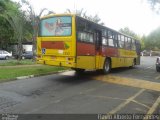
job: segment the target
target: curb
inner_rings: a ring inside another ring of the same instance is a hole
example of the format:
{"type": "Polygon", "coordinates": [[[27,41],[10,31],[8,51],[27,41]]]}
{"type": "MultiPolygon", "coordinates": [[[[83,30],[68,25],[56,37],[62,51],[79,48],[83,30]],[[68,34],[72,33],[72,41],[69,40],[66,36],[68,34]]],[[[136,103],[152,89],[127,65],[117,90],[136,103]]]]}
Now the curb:
{"type": "Polygon", "coordinates": [[[28,76],[24,76],[16,77],[17,80],[24,79],[32,78],[36,75],[30,75],[28,76]]]}
{"type": "Polygon", "coordinates": [[[55,74],[69,71],[71,70],[60,70],[62,71],[57,71],[49,73],[40,74],[36,75],[32,75],[24,76],[16,77],[15,81],[16,80],[19,80],[32,78],[41,76],[55,74]]]}

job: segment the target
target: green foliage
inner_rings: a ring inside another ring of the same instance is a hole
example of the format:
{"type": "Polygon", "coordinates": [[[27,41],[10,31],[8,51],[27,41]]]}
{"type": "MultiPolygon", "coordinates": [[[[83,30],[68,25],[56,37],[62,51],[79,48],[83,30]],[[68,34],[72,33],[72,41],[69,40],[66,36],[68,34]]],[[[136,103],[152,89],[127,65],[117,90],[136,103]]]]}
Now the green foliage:
{"type": "Polygon", "coordinates": [[[145,43],[146,37],[144,34],[142,37],[134,32],[134,31],[131,30],[127,27],[123,28],[122,30],[122,28],[118,31],[120,32],[127,35],[131,36],[136,39],[140,41],[141,45],[141,50],[147,49],[146,48],[145,44],[147,43],[145,43]]]}
{"type": "Polygon", "coordinates": [[[140,40],[141,44],[141,49],[142,51],[145,50],[145,42],[146,36],[144,34],[141,38],[141,42],[140,40]]]}
{"type": "Polygon", "coordinates": [[[151,6],[152,10],[159,14],[160,12],[160,0],[148,0],[148,1],[151,6]]]}
{"type": "Polygon", "coordinates": [[[12,29],[9,23],[3,16],[7,15],[6,14],[6,11],[13,11],[11,12],[15,14],[18,13],[19,5],[16,3],[9,0],[0,0],[0,16],[1,14],[0,19],[0,24],[1,22],[0,26],[1,30],[0,28],[0,48],[2,49],[6,49],[9,43],[14,42],[15,40],[14,36],[14,32],[13,27],[12,29]]]}
{"type": "Polygon", "coordinates": [[[2,24],[0,26],[2,29],[0,31],[0,48],[3,49],[7,49],[8,44],[11,43],[18,43],[18,52],[19,60],[21,59],[22,49],[22,42],[25,41],[31,40],[32,36],[31,35],[32,30],[31,23],[29,20],[27,15],[26,12],[21,10],[20,8],[21,8],[20,4],[13,2],[9,0],[1,0],[0,3],[0,21],[2,24]]]}
{"type": "Polygon", "coordinates": [[[11,59],[7,60],[4,62],[0,63],[0,67],[5,66],[11,66],[24,65],[33,65],[36,63],[32,61],[33,60],[27,59],[19,61],[13,59],[9,60],[11,59]]]}
{"type": "Polygon", "coordinates": [[[146,49],[155,50],[156,50],[160,49],[160,27],[150,33],[146,38],[144,42],[145,42],[146,49]]]}
{"type": "Polygon", "coordinates": [[[140,38],[135,32],[131,30],[127,27],[123,28],[122,28],[118,31],[120,32],[127,35],[132,36],[134,38],[139,39],[140,38]]]}
{"type": "Polygon", "coordinates": [[[23,76],[34,75],[39,75],[50,74],[48,73],[53,74],[55,72],[63,70],[66,70],[66,68],[61,67],[45,66],[35,66],[37,65],[29,66],[22,66],[24,65],[20,66],[6,67],[1,68],[0,71],[0,82],[3,82],[8,80],[12,80],[16,78],[17,77],[23,76]]]}
{"type": "MultiPolygon", "coordinates": [[[[21,3],[27,6],[27,10],[26,10],[28,14],[29,18],[31,22],[31,24],[30,24],[32,28],[32,33],[31,31],[32,35],[32,39],[33,37],[32,41],[33,45],[32,49],[33,55],[35,56],[36,46],[36,42],[39,26],[40,18],[45,10],[49,11],[48,12],[48,14],[54,14],[54,12],[52,11],[47,10],[49,9],[44,8],[40,11],[39,15],[36,15],[34,9],[28,0],[20,0],[23,2],[21,3]]],[[[34,60],[35,57],[33,57],[33,58],[34,60]]]]}

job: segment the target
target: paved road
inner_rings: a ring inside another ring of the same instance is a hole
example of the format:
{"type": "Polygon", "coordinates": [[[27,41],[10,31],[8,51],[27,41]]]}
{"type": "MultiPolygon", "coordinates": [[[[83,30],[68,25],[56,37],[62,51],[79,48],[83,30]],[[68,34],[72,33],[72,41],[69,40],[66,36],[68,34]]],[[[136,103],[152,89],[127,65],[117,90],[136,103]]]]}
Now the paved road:
{"type": "Polygon", "coordinates": [[[62,73],[50,75],[28,79],[14,81],[0,84],[0,113],[48,113],[46,114],[55,113],[105,113],[117,114],[122,113],[138,113],[147,114],[160,113],[160,107],[158,106],[160,103],[160,73],[157,73],[155,69],[155,63],[156,57],[142,57],[141,61],[141,65],[136,67],[132,69],[127,68],[115,69],[108,75],[103,75],[94,71],[88,71],[81,75],[76,75],[74,71],[70,71],[62,73]]]}

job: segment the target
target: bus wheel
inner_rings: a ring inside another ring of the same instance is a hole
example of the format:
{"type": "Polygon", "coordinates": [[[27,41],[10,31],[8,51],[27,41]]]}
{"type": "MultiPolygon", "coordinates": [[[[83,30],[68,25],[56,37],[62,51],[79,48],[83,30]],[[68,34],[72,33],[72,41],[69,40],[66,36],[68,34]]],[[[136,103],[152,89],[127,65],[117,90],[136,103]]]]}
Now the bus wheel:
{"type": "Polygon", "coordinates": [[[111,61],[108,59],[106,59],[103,67],[103,73],[106,74],[110,72],[111,68],[111,61]]]}

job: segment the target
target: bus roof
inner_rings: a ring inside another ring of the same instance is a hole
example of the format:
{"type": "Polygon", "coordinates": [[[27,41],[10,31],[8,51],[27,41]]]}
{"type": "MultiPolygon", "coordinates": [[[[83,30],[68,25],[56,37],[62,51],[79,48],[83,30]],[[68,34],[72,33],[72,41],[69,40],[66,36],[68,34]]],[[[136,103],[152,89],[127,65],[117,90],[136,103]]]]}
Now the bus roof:
{"type": "Polygon", "coordinates": [[[39,19],[44,19],[56,16],[74,16],[78,17],[87,21],[95,24],[102,28],[105,28],[106,30],[106,28],[113,31],[118,33],[127,37],[129,37],[138,41],[137,39],[133,37],[120,32],[105,26],[99,24],[93,21],[91,21],[78,15],[70,13],[65,13],[61,14],[50,14],[42,17],[39,19]]]}

